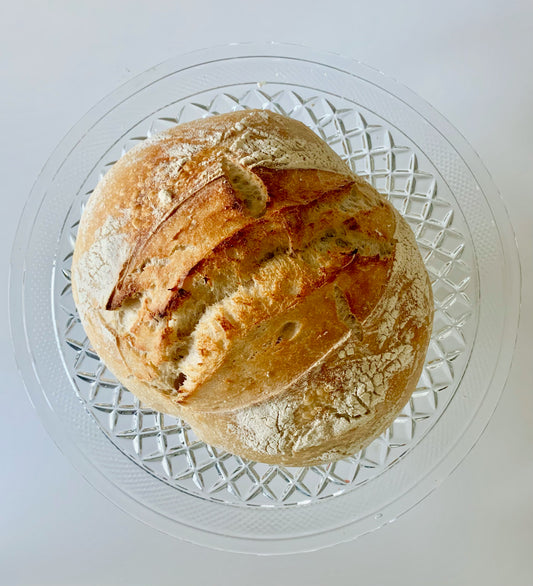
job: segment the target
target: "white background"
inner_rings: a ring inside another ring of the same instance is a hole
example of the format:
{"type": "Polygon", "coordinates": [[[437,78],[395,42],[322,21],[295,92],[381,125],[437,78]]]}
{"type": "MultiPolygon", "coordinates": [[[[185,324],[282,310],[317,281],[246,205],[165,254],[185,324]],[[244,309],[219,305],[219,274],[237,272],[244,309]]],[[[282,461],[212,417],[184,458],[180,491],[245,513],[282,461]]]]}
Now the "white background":
{"type": "Polygon", "coordinates": [[[0,348],[2,390],[0,490],[0,584],[10,586],[155,584],[310,585],[339,584],[389,585],[447,585],[522,586],[533,584],[533,382],[530,345],[533,334],[533,180],[533,1],[525,0],[370,1],[262,1],[205,0],[128,2],[107,0],[24,2],[3,3],[0,18],[0,145],[2,224],[0,232],[1,272],[6,282],[0,291],[3,324],[0,348]],[[515,360],[503,398],[485,434],[456,472],[431,496],[396,522],[356,541],[310,554],[264,558],[213,551],[172,539],[128,517],[86,483],[47,436],[25,393],[12,356],[7,325],[7,279],[9,256],[17,220],[36,175],[61,137],[95,102],[132,76],[176,54],[214,44],[248,40],[297,42],[354,57],[396,78],[428,100],[464,134],[483,159],[505,199],[517,236],[523,271],[522,319],[515,360]]]}

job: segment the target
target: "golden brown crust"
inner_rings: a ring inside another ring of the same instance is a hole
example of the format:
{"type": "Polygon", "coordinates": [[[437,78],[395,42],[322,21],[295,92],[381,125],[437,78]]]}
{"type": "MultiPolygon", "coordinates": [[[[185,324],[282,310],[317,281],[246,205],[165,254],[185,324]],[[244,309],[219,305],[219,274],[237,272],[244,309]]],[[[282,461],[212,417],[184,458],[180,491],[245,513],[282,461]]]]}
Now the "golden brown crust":
{"type": "Polygon", "coordinates": [[[134,148],[110,170],[89,201],[81,223],[73,261],[73,294],[91,343],[118,378],[146,404],[158,410],[185,417],[203,439],[235,453],[263,461],[296,465],[336,459],[356,450],[385,428],[409,398],[420,373],[431,329],[432,302],[430,285],[410,229],[392,207],[368,184],[352,174],[331,149],[302,124],[271,113],[247,110],[179,126],[134,148]]]}

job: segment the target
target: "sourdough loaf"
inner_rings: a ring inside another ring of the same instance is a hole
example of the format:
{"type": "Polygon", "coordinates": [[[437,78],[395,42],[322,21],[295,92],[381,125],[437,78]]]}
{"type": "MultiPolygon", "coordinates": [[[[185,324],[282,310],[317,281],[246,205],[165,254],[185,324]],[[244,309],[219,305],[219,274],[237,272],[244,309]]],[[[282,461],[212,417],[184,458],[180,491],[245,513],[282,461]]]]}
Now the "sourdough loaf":
{"type": "Polygon", "coordinates": [[[205,442],[258,461],[294,465],[306,465],[339,459],[361,448],[386,429],[411,396],[420,375],[431,330],[433,306],[430,283],[410,228],[392,206],[366,182],[353,174],[336,153],[303,124],[269,111],[247,110],[186,123],[149,138],[123,156],[102,179],[88,201],[81,220],[73,259],[72,286],[79,314],[92,345],[120,381],[149,407],[184,418],[205,442]]]}

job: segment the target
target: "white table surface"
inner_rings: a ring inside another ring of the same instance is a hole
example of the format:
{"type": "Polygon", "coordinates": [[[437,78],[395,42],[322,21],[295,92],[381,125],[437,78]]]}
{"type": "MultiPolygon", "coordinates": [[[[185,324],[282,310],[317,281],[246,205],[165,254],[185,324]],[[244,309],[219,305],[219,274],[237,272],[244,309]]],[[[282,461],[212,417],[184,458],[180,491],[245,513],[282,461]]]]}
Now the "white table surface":
{"type": "Polygon", "coordinates": [[[25,586],[178,584],[287,585],[291,584],[444,585],[524,586],[533,584],[533,381],[529,345],[533,336],[533,198],[531,177],[533,169],[533,4],[530,0],[366,1],[327,1],[318,3],[286,0],[262,2],[224,0],[127,2],[110,0],[41,2],[25,0],[2,4],[0,19],[0,152],[3,224],[0,232],[1,270],[7,285],[9,254],[18,218],[34,180],[48,156],[66,132],[96,101],[132,76],[176,54],[214,44],[250,40],[291,41],[352,56],[393,76],[427,99],[463,133],[483,159],[505,199],[517,236],[523,272],[522,320],[514,363],[504,395],[486,432],[463,463],[439,489],[396,522],[359,540],[310,554],[264,558],[213,551],[165,536],[127,516],[86,483],[48,437],[27,397],[15,366],[8,334],[7,286],[0,288],[3,326],[0,346],[2,401],[0,488],[0,584],[25,586]]]}

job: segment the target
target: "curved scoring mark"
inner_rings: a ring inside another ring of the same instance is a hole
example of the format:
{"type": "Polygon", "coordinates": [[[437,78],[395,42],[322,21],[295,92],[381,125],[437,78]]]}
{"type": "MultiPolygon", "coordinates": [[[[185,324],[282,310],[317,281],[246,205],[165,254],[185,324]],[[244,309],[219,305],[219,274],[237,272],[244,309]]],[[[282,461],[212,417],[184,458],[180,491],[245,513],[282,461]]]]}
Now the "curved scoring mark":
{"type": "Polygon", "coordinates": [[[339,286],[335,284],[334,287],[334,299],[338,317],[353,333],[356,339],[363,341],[363,334],[361,325],[359,321],[351,311],[349,303],[344,293],[339,286]]]}

